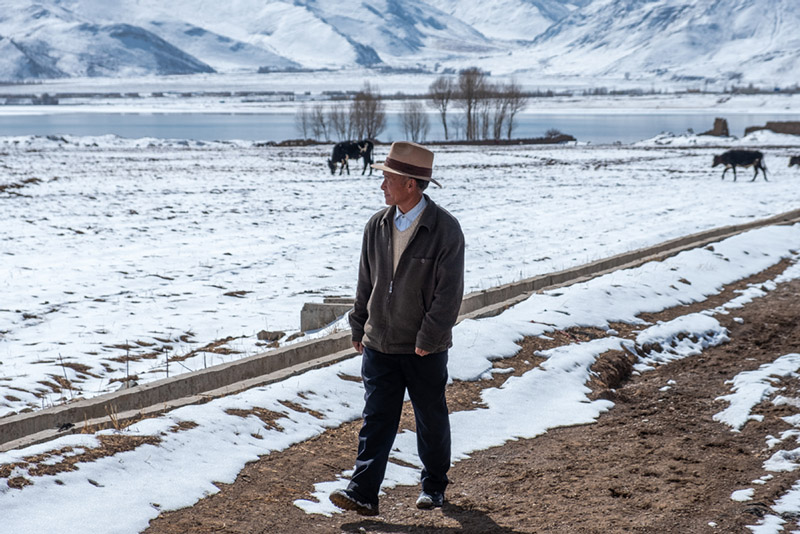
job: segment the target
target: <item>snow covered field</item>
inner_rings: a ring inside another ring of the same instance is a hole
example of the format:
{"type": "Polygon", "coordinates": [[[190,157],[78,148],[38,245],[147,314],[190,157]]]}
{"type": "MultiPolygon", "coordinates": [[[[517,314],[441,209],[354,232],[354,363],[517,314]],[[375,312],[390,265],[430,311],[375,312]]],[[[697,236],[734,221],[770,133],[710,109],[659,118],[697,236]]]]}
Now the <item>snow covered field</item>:
{"type": "MultiPolygon", "coordinates": [[[[519,350],[515,340],[580,325],[606,329],[608,336],[583,343],[574,343],[540,354],[548,360],[521,376],[509,378],[502,387],[483,389],[483,408],[456,412],[451,416],[454,462],[473,453],[514,439],[534,437],[558,426],[590,423],[613,405],[609,400],[588,400],[590,368],[599,354],[624,347],[661,345],[663,352],[644,355],[636,369],[641,372],[676,359],[698,356],[707,347],[726,342],[727,332],[714,317],[731,312],[774,288],[776,283],[800,277],[799,253],[800,225],[762,228],[666,259],[534,296],[494,318],[464,321],[455,328],[449,367],[452,377],[474,381],[492,372],[492,360],[512,356],[519,350]],[[784,258],[792,259],[791,265],[773,280],[748,288],[726,304],[654,325],[642,324],[637,315],[704,300],[727,284],[764,270],[784,258]],[[643,327],[635,339],[622,339],[607,325],[615,321],[639,323],[643,327]]],[[[92,531],[133,534],[146,528],[150,519],[165,511],[188,506],[220,489],[216,483],[231,483],[245,463],[303,441],[360,416],[363,387],[351,378],[359,375],[360,359],[355,358],[284,381],[173,412],[129,426],[122,434],[143,440],[137,448],[77,465],[78,469],[41,476],[32,471],[37,463],[55,467],[96,449],[102,440],[114,437],[115,430],[92,435],[74,434],[49,443],[0,454],[0,467],[12,466],[6,477],[17,481],[18,490],[0,483],[0,506],[3,511],[3,526],[10,532],[42,532],[76,534],[92,531]],[[275,412],[276,424],[266,425],[256,414],[275,412]]],[[[788,355],[752,374],[737,378],[727,399],[730,407],[717,415],[720,421],[734,428],[757,415],[751,413],[753,406],[770,393],[771,377],[796,372],[800,365],[797,355],[788,355]]],[[[417,483],[419,461],[415,454],[415,435],[407,431],[398,436],[392,456],[402,463],[390,463],[384,488],[417,483]]],[[[339,480],[319,480],[313,497],[294,503],[309,513],[338,513],[327,498],[331,491],[346,484],[347,472],[339,480]]],[[[752,529],[762,534],[780,532],[785,521],[777,515],[769,515],[752,529]]],[[[777,513],[800,512],[795,489],[772,508],[777,513]]],[[[777,455],[765,471],[797,468],[797,455],[777,455]]],[[[732,487],[731,499],[747,500],[752,492],[732,487]]],[[[783,440],[796,435],[788,431],[783,440]]]]}
{"type": "MultiPolygon", "coordinates": [[[[86,138],[47,139],[27,137],[0,139],[3,171],[0,184],[0,292],[0,415],[46,407],[81,395],[90,396],[117,389],[129,376],[143,382],[209,366],[267,350],[257,338],[259,330],[297,332],[302,304],[335,295],[352,296],[363,223],[382,206],[379,176],[331,176],[324,163],[331,147],[263,148],[250,143],[193,143],[152,139],[86,138]]],[[[467,239],[467,292],[581,264],[704,229],[749,221],[799,207],[798,172],[786,168],[787,156],[796,152],[797,138],[761,132],[740,140],[668,135],[629,146],[436,147],[436,173],[445,188],[430,191],[431,197],[459,217],[467,239]],[[771,181],[749,182],[749,171],[741,172],[739,182],[720,181],[721,168],[710,169],[711,156],[722,149],[702,145],[764,146],[771,181]]],[[[375,158],[384,158],[387,147],[378,146],[375,158]]]]}

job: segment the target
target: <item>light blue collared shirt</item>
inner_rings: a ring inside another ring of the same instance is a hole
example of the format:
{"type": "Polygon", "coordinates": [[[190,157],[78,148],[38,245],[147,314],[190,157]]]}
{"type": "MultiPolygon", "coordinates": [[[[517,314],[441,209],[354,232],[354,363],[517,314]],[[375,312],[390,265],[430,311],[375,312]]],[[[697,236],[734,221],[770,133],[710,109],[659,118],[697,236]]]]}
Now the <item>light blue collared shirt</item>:
{"type": "Polygon", "coordinates": [[[405,214],[401,212],[399,208],[396,207],[394,221],[396,228],[400,231],[404,231],[409,228],[414,221],[420,214],[427,205],[427,201],[424,195],[423,195],[418,203],[410,210],[405,214]]]}

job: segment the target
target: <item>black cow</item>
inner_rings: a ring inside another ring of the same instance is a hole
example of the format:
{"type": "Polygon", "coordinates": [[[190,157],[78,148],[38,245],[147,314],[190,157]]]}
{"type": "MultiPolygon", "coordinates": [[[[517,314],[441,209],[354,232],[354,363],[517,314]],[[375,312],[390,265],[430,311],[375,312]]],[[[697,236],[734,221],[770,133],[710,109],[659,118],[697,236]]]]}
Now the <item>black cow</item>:
{"type": "Polygon", "coordinates": [[[715,155],[713,161],[712,168],[721,164],[725,166],[722,177],[723,180],[728,169],[732,168],[734,175],[734,181],[736,181],[736,167],[748,167],[753,166],[755,170],[754,178],[750,181],[754,181],[757,177],[759,168],[762,172],[765,180],[767,182],[766,169],[763,165],[763,155],[760,151],[738,150],[731,150],[719,155],[715,155]]]}
{"type": "Polygon", "coordinates": [[[327,160],[328,165],[332,174],[335,174],[338,165],[341,165],[339,174],[341,175],[346,167],[349,176],[349,160],[356,160],[360,158],[364,158],[364,167],[362,171],[362,176],[368,167],[370,176],[373,170],[370,166],[373,162],[373,153],[374,143],[368,140],[363,140],[359,141],[343,141],[335,144],[333,149],[331,158],[327,160]]]}
{"type": "Polygon", "coordinates": [[[800,166],[800,156],[791,156],[790,159],[789,163],[789,167],[792,167],[793,165],[797,165],[800,166]]]}

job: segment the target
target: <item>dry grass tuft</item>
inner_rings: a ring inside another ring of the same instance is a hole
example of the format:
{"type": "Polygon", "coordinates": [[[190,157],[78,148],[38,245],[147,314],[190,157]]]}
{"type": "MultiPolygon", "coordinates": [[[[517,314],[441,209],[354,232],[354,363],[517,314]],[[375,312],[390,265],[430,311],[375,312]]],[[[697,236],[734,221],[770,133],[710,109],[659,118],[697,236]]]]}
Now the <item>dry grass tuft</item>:
{"type": "Polygon", "coordinates": [[[288,401],[282,400],[281,399],[280,404],[294,411],[301,413],[307,413],[318,419],[323,419],[324,415],[317,411],[308,409],[299,404],[288,401]]]}
{"type": "Polygon", "coordinates": [[[200,425],[192,421],[182,421],[169,429],[169,432],[174,433],[190,430],[199,426],[200,425]]]}
{"type": "Polygon", "coordinates": [[[282,431],[284,429],[276,421],[281,418],[285,417],[283,414],[262,408],[258,407],[255,407],[248,410],[240,409],[227,409],[226,414],[245,418],[251,416],[256,416],[264,422],[266,428],[282,431]]]}

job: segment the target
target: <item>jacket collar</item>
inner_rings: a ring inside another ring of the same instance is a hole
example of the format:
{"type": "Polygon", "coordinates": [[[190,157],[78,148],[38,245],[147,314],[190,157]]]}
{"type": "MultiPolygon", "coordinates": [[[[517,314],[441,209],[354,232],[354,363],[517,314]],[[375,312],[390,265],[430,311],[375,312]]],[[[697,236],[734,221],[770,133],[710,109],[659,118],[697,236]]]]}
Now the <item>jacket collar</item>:
{"type": "MultiPolygon", "coordinates": [[[[420,216],[420,220],[417,226],[425,226],[430,230],[434,227],[436,218],[436,205],[427,194],[423,194],[427,203],[427,205],[420,216]]],[[[381,225],[385,224],[393,221],[396,209],[396,206],[391,206],[385,210],[380,222],[381,225]]]]}

